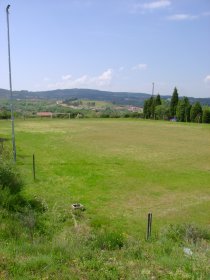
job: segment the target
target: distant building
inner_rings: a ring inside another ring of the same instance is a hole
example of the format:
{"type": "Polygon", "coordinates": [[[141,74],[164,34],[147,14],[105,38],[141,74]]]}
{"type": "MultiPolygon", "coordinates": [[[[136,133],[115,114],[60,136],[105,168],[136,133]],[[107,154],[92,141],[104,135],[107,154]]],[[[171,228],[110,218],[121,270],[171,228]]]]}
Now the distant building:
{"type": "Polygon", "coordinates": [[[37,112],[37,116],[42,117],[51,117],[52,119],[53,113],[51,112],[37,112]]]}
{"type": "Polygon", "coordinates": [[[134,106],[129,106],[128,109],[129,111],[134,112],[142,112],[143,110],[143,108],[134,106]]]}

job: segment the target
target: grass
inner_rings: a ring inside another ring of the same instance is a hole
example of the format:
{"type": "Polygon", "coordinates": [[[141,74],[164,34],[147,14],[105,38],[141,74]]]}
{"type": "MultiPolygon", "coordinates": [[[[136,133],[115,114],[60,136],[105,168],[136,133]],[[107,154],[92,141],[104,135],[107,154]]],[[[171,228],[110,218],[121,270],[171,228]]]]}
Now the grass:
{"type": "MultiPolygon", "coordinates": [[[[208,279],[207,256],[209,245],[208,241],[202,241],[199,245],[187,244],[196,252],[193,261],[184,255],[181,245],[169,239],[163,242],[159,236],[163,228],[168,228],[169,224],[195,224],[202,230],[209,229],[210,171],[210,125],[202,125],[137,120],[109,119],[56,120],[17,120],[15,124],[17,153],[17,164],[25,180],[24,196],[30,198],[37,197],[49,208],[39,219],[32,244],[27,235],[27,227],[19,235],[20,243],[10,237],[2,239],[0,254],[0,268],[2,268],[2,277],[14,279],[178,279],[208,279]],[[147,212],[153,212],[153,240],[148,243],[145,239],[147,212]],[[79,226],[74,228],[71,212],[71,204],[79,202],[86,206],[86,211],[75,215],[79,226]],[[32,168],[32,154],[36,157],[36,182],[33,181],[32,168]]],[[[9,137],[11,128],[9,121],[0,121],[0,136],[9,137]]],[[[12,222],[18,225],[18,220],[12,222]]]]}

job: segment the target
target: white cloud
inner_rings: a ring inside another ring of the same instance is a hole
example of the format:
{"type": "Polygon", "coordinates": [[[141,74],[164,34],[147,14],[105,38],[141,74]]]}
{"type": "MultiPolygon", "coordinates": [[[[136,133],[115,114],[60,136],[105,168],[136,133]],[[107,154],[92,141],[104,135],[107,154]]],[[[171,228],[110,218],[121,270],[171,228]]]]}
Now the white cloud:
{"type": "Polygon", "coordinates": [[[62,80],[70,80],[72,77],[72,75],[68,74],[67,75],[63,75],[62,78],[62,80]]]}
{"type": "Polygon", "coordinates": [[[81,84],[81,86],[89,83],[89,77],[86,75],[84,75],[76,79],[71,81],[72,84],[75,84],[75,86],[80,86],[81,84]]]}
{"type": "Polygon", "coordinates": [[[210,12],[208,11],[206,12],[204,12],[200,14],[195,15],[187,14],[175,14],[167,17],[168,20],[174,21],[178,21],[193,20],[199,19],[204,17],[208,17],[210,16],[210,12]]]}
{"type": "Polygon", "coordinates": [[[61,77],[61,81],[54,83],[49,84],[48,87],[48,88],[53,89],[62,89],[78,87],[85,88],[83,87],[96,88],[102,88],[105,86],[109,86],[113,78],[113,71],[112,69],[108,69],[101,74],[97,76],[92,76],[84,75],[78,78],[74,79],[73,79],[71,75],[66,75],[61,77]]]}
{"type": "Polygon", "coordinates": [[[207,75],[204,80],[205,83],[210,83],[210,75],[207,75]]]}
{"type": "Polygon", "coordinates": [[[163,8],[167,7],[171,5],[171,1],[167,0],[161,0],[159,1],[155,1],[150,3],[146,3],[142,4],[142,8],[145,9],[156,9],[163,8]]]}
{"type": "Polygon", "coordinates": [[[99,77],[95,77],[95,79],[94,79],[97,83],[101,85],[109,83],[107,84],[109,84],[112,79],[113,72],[112,69],[109,69],[107,70],[100,75],[99,77]]]}
{"type": "Polygon", "coordinates": [[[132,70],[143,70],[147,68],[148,67],[147,64],[141,63],[132,67],[132,70]]]}
{"type": "Polygon", "coordinates": [[[155,1],[148,3],[138,4],[134,4],[133,7],[133,12],[136,12],[140,10],[140,11],[153,10],[161,9],[169,7],[171,5],[171,1],[167,0],[157,0],[159,1],[155,1]]]}
{"type": "Polygon", "coordinates": [[[194,20],[200,17],[198,15],[182,14],[175,14],[167,17],[168,20],[177,21],[192,20],[194,20]]]}

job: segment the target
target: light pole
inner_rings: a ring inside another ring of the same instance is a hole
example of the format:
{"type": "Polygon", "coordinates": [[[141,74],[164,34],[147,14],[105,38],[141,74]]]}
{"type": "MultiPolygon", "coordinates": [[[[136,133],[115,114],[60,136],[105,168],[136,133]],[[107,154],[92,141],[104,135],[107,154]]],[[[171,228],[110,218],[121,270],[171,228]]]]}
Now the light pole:
{"type": "MultiPolygon", "coordinates": [[[[155,85],[154,82],[152,83],[152,99],[153,101],[152,102],[153,102],[153,104],[154,104],[154,99],[153,98],[154,98],[154,85],[155,85]]],[[[155,119],[155,107],[154,107],[154,119],[155,119]]],[[[154,105],[155,106],[155,105],[154,105]]],[[[153,106],[152,106],[153,107],[153,106]]]]}
{"type": "Polygon", "coordinates": [[[12,139],[13,153],[13,157],[15,163],[16,161],[16,151],[15,138],[14,121],[14,115],[13,102],[12,85],[11,67],[10,47],[10,40],[9,23],[9,11],[10,5],[8,5],[6,9],[7,21],[7,26],[8,44],[8,53],[9,71],[9,75],[10,93],[10,100],[11,114],[12,132],[12,139]]]}

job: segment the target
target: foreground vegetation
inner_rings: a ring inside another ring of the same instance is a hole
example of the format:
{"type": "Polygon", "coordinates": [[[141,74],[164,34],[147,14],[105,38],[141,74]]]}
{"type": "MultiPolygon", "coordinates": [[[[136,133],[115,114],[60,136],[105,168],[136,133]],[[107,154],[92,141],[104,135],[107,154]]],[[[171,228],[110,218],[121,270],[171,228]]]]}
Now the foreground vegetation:
{"type": "MultiPolygon", "coordinates": [[[[15,123],[17,150],[17,171],[10,162],[6,163],[5,158],[10,157],[11,148],[9,142],[4,143],[4,150],[1,155],[0,184],[1,189],[0,218],[0,279],[208,279],[210,275],[209,259],[210,255],[209,246],[210,235],[209,231],[210,169],[210,153],[209,149],[210,129],[208,125],[200,124],[188,124],[135,120],[120,120],[85,119],[81,120],[20,120],[15,123]],[[153,213],[152,238],[146,242],[145,238],[147,217],[148,211],[153,213]],[[18,188],[11,192],[9,181],[3,181],[5,174],[16,180],[18,188]],[[79,202],[85,206],[86,211],[72,211],[71,204],[79,202]],[[32,167],[32,154],[36,157],[36,181],[33,180],[32,167]]],[[[0,137],[7,138],[10,134],[10,121],[0,121],[0,137]]]]}

